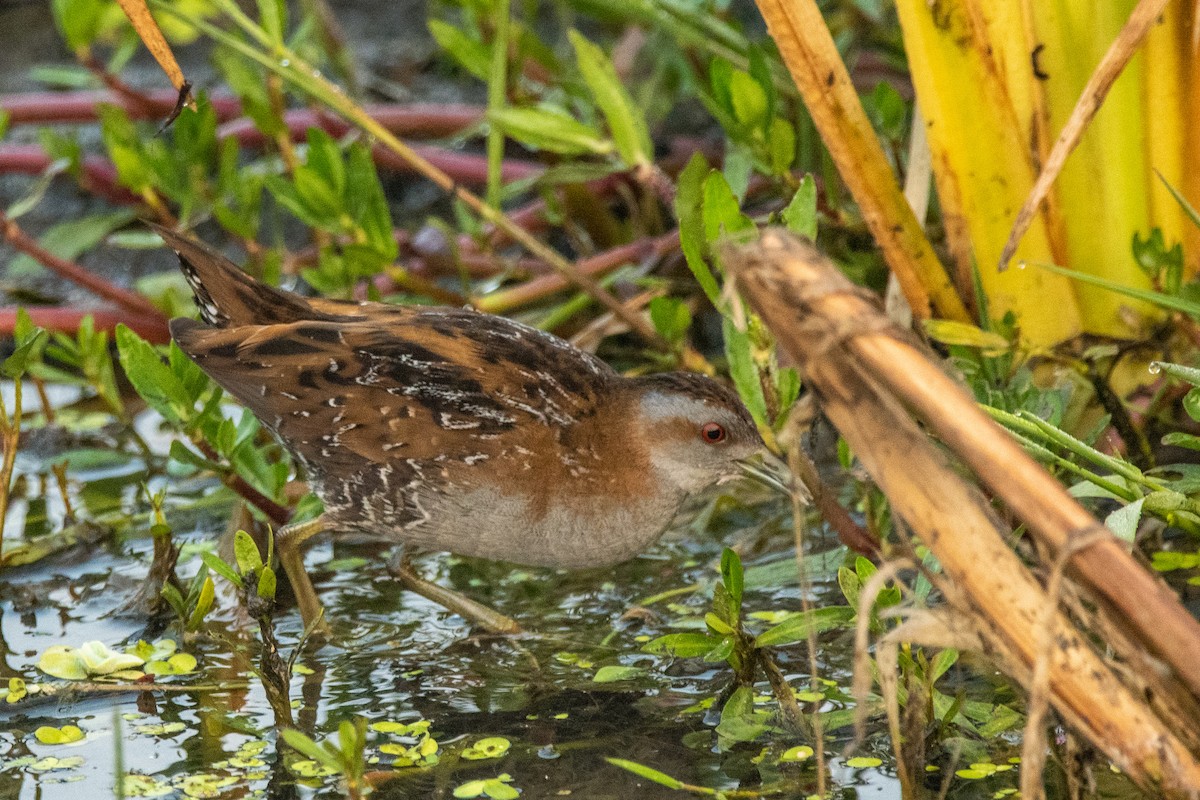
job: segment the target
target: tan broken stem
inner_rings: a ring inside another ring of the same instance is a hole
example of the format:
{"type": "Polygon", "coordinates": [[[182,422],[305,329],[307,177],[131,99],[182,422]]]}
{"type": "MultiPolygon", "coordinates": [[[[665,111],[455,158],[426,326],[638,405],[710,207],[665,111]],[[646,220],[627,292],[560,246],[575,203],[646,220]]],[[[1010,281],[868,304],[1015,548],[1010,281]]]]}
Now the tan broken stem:
{"type": "MultiPolygon", "coordinates": [[[[912,397],[932,393],[961,396],[975,416],[962,424],[996,431],[991,443],[1001,451],[1013,441],[978,412],[962,390],[883,316],[866,294],[849,283],[819,252],[784,231],[769,230],[754,244],[726,247],[724,255],[738,284],[788,353],[798,360],[808,385],[821,397],[824,409],[902,518],[938,558],[958,611],[969,616],[991,654],[1015,677],[1027,685],[1040,653],[1035,629],[1049,598],[1043,588],[1006,543],[985,496],[959,476],[940,449],[934,448],[899,397],[941,433],[953,425],[939,425],[937,418],[962,412],[956,405],[920,405],[912,397]],[[906,374],[900,391],[876,361],[883,352],[906,374]]],[[[1054,647],[1046,654],[1047,686],[1052,705],[1069,725],[1088,738],[1135,781],[1170,798],[1200,798],[1200,765],[1178,736],[1130,689],[1062,612],[1055,611],[1050,627],[1054,647]]],[[[1127,582],[1121,590],[1157,607],[1154,632],[1137,625],[1143,640],[1150,639],[1184,609],[1119,548],[1120,561],[1114,561],[1103,540],[1080,551],[1070,559],[1076,574],[1085,556],[1104,558],[1100,568],[1132,576],[1121,564],[1127,562],[1155,591],[1142,595],[1127,582]]],[[[1086,533],[1098,524],[1046,472],[1020,452],[1022,463],[1012,462],[1008,453],[986,449],[987,461],[1000,457],[1010,468],[1037,474],[1035,495],[1056,497],[1056,489],[1076,511],[1052,515],[1055,522],[1072,521],[1059,529],[1060,553],[1074,531],[1086,533]]],[[[1027,518],[1025,511],[1049,512],[1043,505],[1019,500],[1030,475],[1001,490],[995,474],[984,479],[1017,513],[1044,532],[1048,523],[1027,518]]],[[[941,437],[957,454],[980,444],[961,433],[941,437]]]]}
{"type": "MultiPolygon", "coordinates": [[[[1065,550],[1073,538],[1086,534],[1097,521],[1004,430],[980,410],[974,399],[912,340],[895,332],[876,310],[873,298],[861,294],[822,255],[778,231],[766,234],[761,250],[745,249],[745,256],[764,264],[776,260],[786,260],[788,274],[811,291],[820,284],[829,290],[820,301],[820,312],[856,334],[844,342],[844,351],[868,374],[901,401],[977,474],[989,490],[1006,503],[1018,517],[1028,523],[1030,533],[1055,554],[1065,550]]],[[[1200,623],[1185,610],[1169,587],[1138,564],[1115,537],[1105,537],[1080,550],[1070,558],[1069,572],[1087,586],[1152,653],[1167,662],[1192,695],[1200,698],[1200,623]]]]}
{"type": "Polygon", "coordinates": [[[854,198],[890,269],[897,279],[915,317],[926,320],[935,310],[939,316],[962,321],[970,319],[963,303],[899,187],[818,6],[814,0],[756,0],[769,31],[838,170],[854,198]]]}

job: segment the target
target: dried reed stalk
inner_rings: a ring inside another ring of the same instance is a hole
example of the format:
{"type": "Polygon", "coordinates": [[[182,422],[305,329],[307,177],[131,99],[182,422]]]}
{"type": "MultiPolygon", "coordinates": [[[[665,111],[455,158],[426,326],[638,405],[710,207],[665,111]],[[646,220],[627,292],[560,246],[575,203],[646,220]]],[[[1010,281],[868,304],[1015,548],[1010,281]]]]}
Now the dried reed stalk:
{"type": "MultiPolygon", "coordinates": [[[[1173,798],[1200,798],[1200,765],[1184,741],[1196,741],[1193,731],[1181,740],[1176,730],[1189,722],[1175,714],[1166,721],[1114,664],[1103,658],[1006,543],[986,497],[962,479],[909,414],[915,412],[1041,537],[1054,555],[1069,559],[1069,571],[1107,603],[1123,610],[1136,602],[1151,612],[1126,619],[1137,643],[1149,643],[1174,671],[1174,675],[1139,675],[1153,690],[1180,697],[1182,684],[1196,692],[1196,664],[1179,659],[1180,651],[1200,652],[1200,629],[1170,591],[1132,561],[1109,537],[1094,534],[1103,528],[1003,432],[980,413],[971,399],[915,342],[888,321],[872,298],[845,279],[823,255],[785,232],[771,230],[756,243],[727,246],[725,258],[743,292],[802,369],[808,386],[821,398],[825,410],[900,515],[939,559],[958,611],[969,615],[988,652],[1013,678],[1029,686],[1035,672],[1043,672],[1050,702],[1067,723],[1093,742],[1139,784],[1173,798]],[[1072,539],[1086,545],[1073,552],[1072,539]]],[[[1138,653],[1116,654],[1136,663],[1138,653]]]]}

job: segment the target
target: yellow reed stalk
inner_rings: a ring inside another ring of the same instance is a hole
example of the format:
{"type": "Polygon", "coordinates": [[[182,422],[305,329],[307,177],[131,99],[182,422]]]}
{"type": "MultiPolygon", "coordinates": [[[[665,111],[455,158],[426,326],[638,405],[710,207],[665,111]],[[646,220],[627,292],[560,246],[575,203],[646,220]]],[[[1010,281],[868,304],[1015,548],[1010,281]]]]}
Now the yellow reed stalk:
{"type": "MultiPolygon", "coordinates": [[[[1145,57],[1140,53],[1134,55],[1115,82],[1070,156],[1066,160],[1054,186],[1067,230],[1067,266],[1126,285],[1144,289],[1150,284],[1130,254],[1133,232],[1148,233],[1151,227],[1149,183],[1154,177],[1147,158],[1147,146],[1166,150],[1170,142],[1148,142],[1142,98],[1145,57]]],[[[1032,5],[1036,39],[1043,47],[1039,58],[1052,130],[1061,131],[1067,124],[1094,69],[1120,33],[1136,3],[1129,0],[1098,4],[1085,0],[1050,0],[1032,5]]],[[[1124,337],[1143,335],[1147,321],[1158,316],[1151,306],[1082,282],[1076,288],[1085,329],[1092,333],[1124,337]]]]}
{"type": "MultiPolygon", "coordinates": [[[[951,252],[961,276],[977,265],[993,319],[1011,310],[1019,315],[1023,339],[1034,345],[1049,345],[1076,335],[1082,327],[1070,281],[1036,269],[1000,271],[995,267],[1019,209],[1035,178],[1034,92],[1025,87],[1016,88],[1021,72],[1030,71],[1021,7],[1016,4],[987,4],[973,0],[948,0],[930,5],[926,0],[896,0],[914,84],[927,124],[940,202],[951,252]]],[[[1055,259],[1050,226],[1043,208],[1020,245],[1019,258],[1032,260],[1055,259]]]]}
{"type": "MultiPolygon", "coordinates": [[[[1195,128],[1187,69],[1196,56],[1193,37],[1196,8],[1195,3],[1168,3],[1158,23],[1148,36],[1144,46],[1145,67],[1142,115],[1147,126],[1146,157],[1150,167],[1195,204],[1200,201],[1196,193],[1200,186],[1196,168],[1188,169],[1186,165],[1196,165],[1196,159],[1187,157],[1189,128],[1195,128]]],[[[1150,196],[1150,214],[1153,224],[1162,229],[1166,243],[1182,242],[1189,273],[1194,274],[1200,266],[1200,229],[1187,220],[1184,211],[1161,180],[1152,175],[1148,185],[1150,196]]]]}

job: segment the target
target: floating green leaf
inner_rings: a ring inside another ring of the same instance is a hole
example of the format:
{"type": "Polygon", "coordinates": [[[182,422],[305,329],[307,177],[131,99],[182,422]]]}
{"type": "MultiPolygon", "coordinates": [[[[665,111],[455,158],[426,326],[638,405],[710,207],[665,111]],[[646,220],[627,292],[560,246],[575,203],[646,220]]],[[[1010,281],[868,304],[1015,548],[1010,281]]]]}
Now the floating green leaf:
{"type": "Polygon", "coordinates": [[[807,745],[798,745],[790,748],[780,755],[778,761],[781,763],[795,763],[804,761],[810,758],[814,755],[814,751],[812,747],[807,745]]]}
{"type": "Polygon", "coordinates": [[[187,729],[186,725],[181,722],[163,723],[139,725],[134,728],[135,732],[141,734],[159,736],[169,736],[183,731],[187,729]]]}
{"type": "Polygon", "coordinates": [[[178,653],[165,660],[157,660],[147,663],[145,667],[146,672],[153,675],[180,675],[190,673],[196,669],[197,661],[193,655],[185,653],[178,653]]]}
{"type": "Polygon", "coordinates": [[[48,726],[40,726],[34,732],[34,736],[39,742],[50,745],[67,744],[82,741],[85,737],[84,732],[78,727],[74,725],[65,725],[59,728],[48,726]]]}
{"type": "Polygon", "coordinates": [[[462,758],[470,760],[478,760],[499,758],[506,754],[511,746],[510,740],[502,737],[487,737],[476,742],[461,753],[462,758]]]}
{"type": "Polygon", "coordinates": [[[39,660],[37,666],[42,671],[54,677],[69,680],[84,680],[90,676],[107,675],[139,667],[144,663],[143,659],[135,655],[116,653],[99,641],[87,642],[78,649],[57,645],[48,648],[39,660]]]}
{"type": "Polygon", "coordinates": [[[47,757],[39,759],[27,765],[29,769],[36,772],[43,772],[74,769],[80,766],[85,762],[83,756],[72,756],[67,758],[47,757]]]}
{"type": "Polygon", "coordinates": [[[452,795],[456,798],[466,799],[484,796],[497,800],[513,800],[519,796],[521,791],[509,785],[513,779],[509,774],[501,774],[495,778],[469,781],[455,788],[452,795]]]}

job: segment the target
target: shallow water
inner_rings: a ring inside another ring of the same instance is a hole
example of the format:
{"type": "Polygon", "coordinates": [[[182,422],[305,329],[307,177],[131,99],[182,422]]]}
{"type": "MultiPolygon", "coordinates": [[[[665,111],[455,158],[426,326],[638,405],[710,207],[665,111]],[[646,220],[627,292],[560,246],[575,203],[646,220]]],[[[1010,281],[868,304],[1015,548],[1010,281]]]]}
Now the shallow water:
{"type": "MultiPolygon", "coordinates": [[[[613,569],[570,574],[431,555],[418,560],[421,571],[517,618],[532,634],[514,638],[476,636],[463,620],[396,586],[382,554],[356,544],[318,545],[307,558],[334,632],[331,641],[302,648],[290,689],[297,725],[320,739],[356,716],[375,723],[428,721],[437,746],[437,765],[403,768],[378,785],[375,796],[390,798],[448,797],[466,783],[507,774],[523,798],[685,797],[603,761],[607,756],[636,761],[691,784],[719,790],[783,787],[779,796],[804,798],[818,790],[815,760],[776,764],[785,749],[814,743],[810,735],[768,730],[747,743],[721,743],[715,731],[720,715],[703,705],[731,685],[729,666],[643,653],[644,642],[666,633],[703,629],[722,546],[738,544],[748,568],[744,612],[800,610],[803,597],[791,553],[792,532],[786,503],[756,490],[734,487],[734,495],[713,498],[682,516],[678,528],[643,556],[613,569]],[[466,760],[462,752],[483,737],[504,737],[511,746],[500,758],[466,760]],[[631,679],[598,684],[593,677],[606,665],[641,668],[631,679]]],[[[257,626],[244,615],[229,585],[217,577],[218,603],[201,630],[178,643],[199,661],[195,673],[159,679],[181,690],[94,692],[0,704],[0,798],[113,798],[119,740],[125,772],[144,777],[126,784],[127,794],[180,797],[340,797],[338,780],[276,757],[274,718],[254,669],[261,647],[257,626]],[[42,745],[32,731],[69,724],[82,728],[85,740],[69,745],[42,745]]],[[[180,638],[178,626],[124,609],[147,575],[152,550],[145,504],[136,487],[148,477],[142,464],[132,461],[73,475],[77,499],[85,489],[106,496],[127,523],[121,534],[0,573],[0,651],[7,676],[48,683],[35,665],[48,646],[99,640],[115,650],[148,637],[180,638]]],[[[185,585],[201,564],[195,547],[219,536],[233,502],[212,480],[155,475],[151,483],[169,487],[167,517],[185,551],[177,569],[185,585]]],[[[899,798],[884,721],[877,715],[858,755],[882,759],[878,766],[852,767],[839,755],[852,732],[845,726],[826,732],[830,789],[837,798],[899,798]]],[[[808,600],[817,606],[845,604],[835,574],[848,556],[829,533],[815,527],[807,542],[808,600]]],[[[854,707],[849,693],[852,632],[839,630],[821,635],[816,664],[826,687],[825,712],[854,707]]],[[[44,508],[45,520],[26,527],[17,507],[8,519],[5,548],[11,548],[24,532],[58,529],[63,511],[50,481],[39,481],[27,476],[27,508],[44,508]]],[[[1017,771],[1009,767],[984,780],[951,779],[950,798],[991,798],[1017,786],[1017,771]]],[[[388,771],[398,748],[418,741],[371,730],[366,751],[369,770],[388,771]]],[[[809,688],[809,658],[804,646],[780,648],[779,663],[793,689],[809,688]]],[[[290,598],[282,591],[275,627],[286,658],[303,632],[290,598]]],[[[1002,765],[1019,751],[1012,736],[991,740],[987,759],[1002,765]]],[[[995,692],[963,670],[954,680],[962,691],[995,692]]],[[[755,687],[762,709],[775,710],[765,680],[755,687]]],[[[932,764],[954,769],[944,754],[931,747],[932,764]]],[[[928,775],[932,797],[942,782],[941,771],[928,775]]]]}

